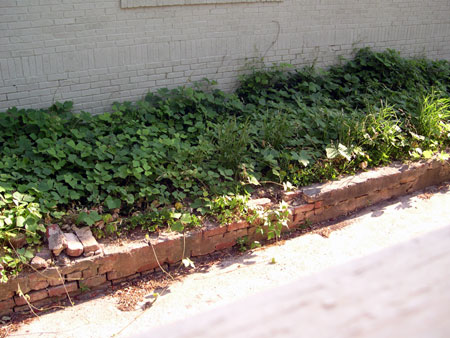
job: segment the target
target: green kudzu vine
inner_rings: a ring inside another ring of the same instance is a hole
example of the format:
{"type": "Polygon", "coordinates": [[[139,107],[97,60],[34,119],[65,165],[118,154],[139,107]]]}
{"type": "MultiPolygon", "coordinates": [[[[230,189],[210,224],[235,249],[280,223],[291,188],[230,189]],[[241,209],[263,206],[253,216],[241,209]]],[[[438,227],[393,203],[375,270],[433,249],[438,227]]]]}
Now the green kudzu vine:
{"type": "MultiPolygon", "coordinates": [[[[210,89],[211,85],[160,90],[135,103],[126,102],[114,104],[110,112],[94,116],[85,112],[75,114],[71,112],[72,102],[56,103],[50,108],[37,110],[12,108],[0,114],[0,238],[2,280],[10,273],[16,273],[23,262],[29,260],[34,246],[40,243],[46,224],[53,222],[90,226],[98,237],[119,234],[138,227],[151,232],[167,228],[177,231],[199,226],[208,218],[223,223],[252,216],[247,207],[248,197],[258,185],[276,184],[302,186],[397,160],[428,157],[448,147],[450,128],[449,120],[450,62],[402,58],[397,52],[390,50],[380,53],[363,48],[351,59],[324,71],[310,67],[295,69],[284,65],[266,69],[254,69],[240,79],[240,87],[233,93],[210,89]],[[29,245],[16,250],[10,245],[11,239],[24,234],[29,245]]],[[[268,237],[277,238],[285,218],[283,209],[264,216],[268,237]]]]}

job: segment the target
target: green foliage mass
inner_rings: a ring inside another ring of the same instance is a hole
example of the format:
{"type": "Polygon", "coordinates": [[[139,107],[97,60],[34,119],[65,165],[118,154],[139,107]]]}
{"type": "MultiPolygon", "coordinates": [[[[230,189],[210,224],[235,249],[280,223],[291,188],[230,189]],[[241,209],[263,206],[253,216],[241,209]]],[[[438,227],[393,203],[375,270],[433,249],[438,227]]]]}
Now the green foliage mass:
{"type": "MultiPolygon", "coordinates": [[[[178,231],[201,224],[201,218],[208,215],[224,222],[246,211],[240,199],[223,196],[248,194],[252,186],[263,182],[292,183],[296,185],[305,185],[368,167],[388,163],[394,159],[417,158],[444,148],[449,144],[450,66],[448,62],[423,59],[406,59],[391,50],[379,53],[363,48],[357,52],[355,58],[325,70],[318,70],[313,67],[294,69],[284,66],[253,70],[241,78],[241,85],[233,94],[209,89],[180,87],[172,90],[162,89],[135,103],[126,102],[113,105],[111,112],[94,116],[88,113],[71,114],[72,103],[57,103],[48,109],[28,110],[13,108],[0,114],[0,243],[6,258],[12,249],[7,240],[23,232],[31,243],[38,243],[44,229],[43,221],[72,216],[74,222],[91,226],[108,224],[105,229],[98,229],[97,235],[118,231],[120,227],[141,227],[152,232],[164,226],[178,231]]],[[[5,258],[1,258],[3,265],[12,266],[5,258]]]]}

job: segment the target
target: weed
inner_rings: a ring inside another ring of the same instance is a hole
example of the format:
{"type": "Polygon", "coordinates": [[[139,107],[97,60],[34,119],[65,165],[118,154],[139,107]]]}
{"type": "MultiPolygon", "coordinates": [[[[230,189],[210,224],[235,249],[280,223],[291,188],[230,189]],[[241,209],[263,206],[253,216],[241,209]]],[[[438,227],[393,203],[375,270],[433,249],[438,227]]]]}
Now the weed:
{"type": "MultiPolygon", "coordinates": [[[[440,97],[440,95],[433,90],[429,95],[425,96],[420,102],[416,116],[415,115],[416,121],[415,122],[418,133],[430,140],[440,140],[449,129],[450,115],[450,99],[445,97],[440,97]]],[[[445,138],[449,135],[445,134],[445,138]]]]}
{"type": "Polygon", "coordinates": [[[244,252],[248,250],[248,246],[247,248],[248,242],[248,237],[246,236],[242,237],[240,237],[236,239],[236,242],[238,246],[239,251],[244,252]]]}
{"type": "Polygon", "coordinates": [[[226,168],[234,170],[236,172],[240,164],[244,163],[248,160],[249,152],[252,141],[250,134],[250,124],[248,119],[244,123],[239,123],[236,117],[231,117],[230,119],[216,126],[213,138],[213,142],[215,146],[215,151],[219,164],[226,168]]]}

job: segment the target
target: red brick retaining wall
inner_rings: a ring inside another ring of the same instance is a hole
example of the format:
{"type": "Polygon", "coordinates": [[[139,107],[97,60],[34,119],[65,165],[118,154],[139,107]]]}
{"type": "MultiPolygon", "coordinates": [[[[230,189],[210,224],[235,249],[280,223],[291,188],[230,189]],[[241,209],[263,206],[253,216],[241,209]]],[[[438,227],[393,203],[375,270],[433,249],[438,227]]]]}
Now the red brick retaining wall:
{"type": "MultiPolygon", "coordinates": [[[[44,306],[67,296],[79,294],[86,288],[92,289],[105,287],[119,283],[124,280],[159,271],[159,264],[172,264],[180,261],[184,258],[204,255],[234,246],[238,237],[248,236],[250,240],[261,239],[262,235],[256,233],[257,226],[241,221],[225,225],[206,225],[202,228],[184,234],[166,234],[150,237],[150,244],[143,239],[131,242],[124,246],[105,246],[101,255],[73,259],[70,265],[59,267],[51,267],[44,270],[20,275],[4,284],[0,284],[0,315],[15,312],[29,311],[29,307],[24,297],[19,296],[20,292],[29,296],[28,301],[36,307],[44,306]]],[[[285,193],[284,198],[289,204],[290,219],[289,228],[293,229],[308,221],[314,223],[328,220],[381,201],[415,191],[450,179],[450,163],[432,160],[426,162],[414,163],[409,165],[395,164],[325,184],[316,184],[297,191],[285,193]]]]}

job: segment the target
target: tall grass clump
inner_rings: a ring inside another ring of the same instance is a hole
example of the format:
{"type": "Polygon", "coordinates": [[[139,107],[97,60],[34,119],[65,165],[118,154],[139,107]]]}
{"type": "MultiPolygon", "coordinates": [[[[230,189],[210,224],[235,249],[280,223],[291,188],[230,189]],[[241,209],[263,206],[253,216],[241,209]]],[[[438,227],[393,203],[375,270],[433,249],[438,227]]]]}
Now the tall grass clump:
{"type": "Polygon", "coordinates": [[[431,92],[431,93],[423,97],[419,104],[418,111],[414,117],[417,130],[419,134],[429,139],[439,140],[443,139],[449,140],[450,105],[450,99],[447,97],[443,97],[434,91],[431,92]]]}

